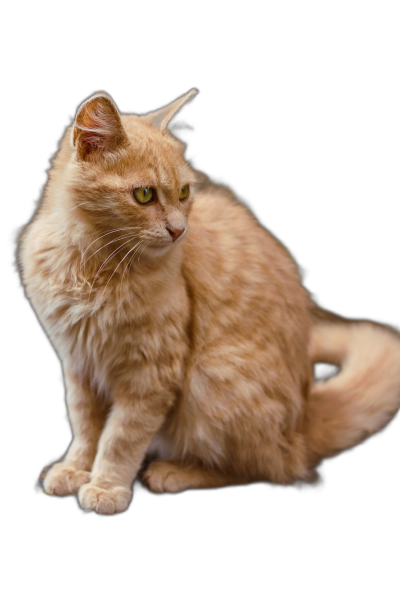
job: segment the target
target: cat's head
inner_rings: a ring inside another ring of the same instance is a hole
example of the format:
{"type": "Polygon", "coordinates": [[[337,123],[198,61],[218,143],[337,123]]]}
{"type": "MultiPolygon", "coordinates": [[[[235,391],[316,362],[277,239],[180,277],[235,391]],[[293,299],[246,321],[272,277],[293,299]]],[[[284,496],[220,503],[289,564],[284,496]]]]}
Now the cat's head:
{"type": "MultiPolygon", "coordinates": [[[[68,167],[68,195],[72,202],[72,209],[79,207],[80,218],[86,219],[91,228],[100,232],[120,231],[121,235],[132,233],[131,245],[141,242],[141,247],[146,254],[161,255],[184,238],[187,230],[187,221],[192,201],[191,187],[196,183],[196,176],[183,157],[184,145],[168,132],[167,125],[181,106],[196,94],[197,90],[193,89],[165,107],[143,116],[120,114],[112,98],[107,93],[98,93],[90,97],[79,107],[71,132],[72,151],[68,167]]],[[[79,215],[72,212],[75,219],[79,215]]]]}

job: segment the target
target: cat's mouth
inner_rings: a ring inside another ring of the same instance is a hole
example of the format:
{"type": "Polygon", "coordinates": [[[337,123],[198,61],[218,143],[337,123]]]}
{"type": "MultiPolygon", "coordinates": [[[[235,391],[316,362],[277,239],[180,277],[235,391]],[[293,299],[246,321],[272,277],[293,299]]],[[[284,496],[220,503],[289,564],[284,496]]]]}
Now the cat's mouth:
{"type": "Polygon", "coordinates": [[[175,242],[167,240],[165,241],[157,241],[153,242],[147,246],[147,252],[154,255],[154,256],[158,256],[162,255],[170,250],[174,243],[175,242]]]}
{"type": "Polygon", "coordinates": [[[171,246],[174,242],[172,240],[168,241],[170,240],[162,242],[163,241],[157,242],[153,242],[147,247],[152,248],[158,249],[161,248],[167,248],[171,246]]]}
{"type": "Polygon", "coordinates": [[[186,229],[183,234],[181,234],[178,238],[174,239],[170,238],[171,239],[163,239],[152,241],[150,245],[149,243],[149,248],[160,249],[165,249],[177,244],[185,238],[186,234],[186,229]]]}

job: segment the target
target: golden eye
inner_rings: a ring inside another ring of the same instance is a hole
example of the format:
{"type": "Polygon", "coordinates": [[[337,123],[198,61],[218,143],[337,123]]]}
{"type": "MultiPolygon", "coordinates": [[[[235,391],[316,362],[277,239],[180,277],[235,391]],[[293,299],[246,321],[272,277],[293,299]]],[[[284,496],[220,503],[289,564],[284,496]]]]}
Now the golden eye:
{"type": "Polygon", "coordinates": [[[134,198],[141,204],[146,204],[152,201],[153,197],[153,188],[147,187],[144,187],[140,188],[135,188],[133,191],[134,198]]]}
{"type": "Polygon", "coordinates": [[[181,188],[179,199],[181,201],[187,199],[190,193],[190,187],[188,183],[181,188]]]}

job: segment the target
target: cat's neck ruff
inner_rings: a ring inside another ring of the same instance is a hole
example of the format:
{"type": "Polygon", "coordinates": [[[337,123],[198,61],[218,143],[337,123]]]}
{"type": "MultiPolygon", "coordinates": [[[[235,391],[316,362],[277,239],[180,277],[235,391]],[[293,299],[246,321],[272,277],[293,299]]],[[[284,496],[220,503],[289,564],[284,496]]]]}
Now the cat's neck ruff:
{"type": "Polygon", "coordinates": [[[177,290],[182,284],[182,265],[185,243],[174,243],[167,252],[158,257],[146,255],[129,263],[119,265],[125,254],[117,253],[106,262],[114,252],[107,247],[87,260],[81,248],[86,249],[91,238],[83,237],[82,220],[78,218],[75,223],[64,221],[63,227],[57,226],[60,221],[59,205],[52,210],[51,198],[47,198],[46,208],[32,223],[28,233],[33,251],[25,261],[25,274],[29,292],[42,299],[37,306],[37,311],[54,324],[51,328],[59,334],[94,316],[104,333],[118,324],[129,322],[141,324],[150,317],[156,320],[158,312],[161,316],[173,301],[177,290]],[[82,238],[87,241],[82,245],[82,238]]]}

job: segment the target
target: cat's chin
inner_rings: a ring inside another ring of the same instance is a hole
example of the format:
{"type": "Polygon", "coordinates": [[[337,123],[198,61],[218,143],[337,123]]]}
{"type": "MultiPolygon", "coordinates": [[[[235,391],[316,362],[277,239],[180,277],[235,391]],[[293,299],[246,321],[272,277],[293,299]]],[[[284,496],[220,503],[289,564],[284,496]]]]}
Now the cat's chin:
{"type": "Polygon", "coordinates": [[[145,251],[150,255],[154,257],[158,257],[165,254],[178,244],[186,237],[184,233],[179,239],[174,242],[169,242],[159,243],[155,242],[147,246],[145,251]]]}
{"type": "Polygon", "coordinates": [[[153,244],[149,245],[146,249],[146,253],[154,257],[161,256],[165,254],[172,248],[173,244],[169,243],[165,244],[153,244]]]}

